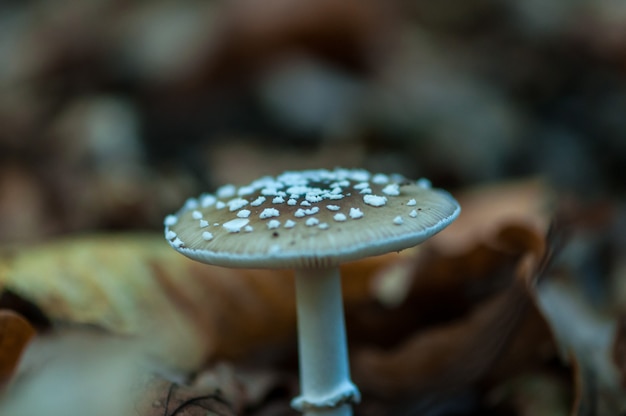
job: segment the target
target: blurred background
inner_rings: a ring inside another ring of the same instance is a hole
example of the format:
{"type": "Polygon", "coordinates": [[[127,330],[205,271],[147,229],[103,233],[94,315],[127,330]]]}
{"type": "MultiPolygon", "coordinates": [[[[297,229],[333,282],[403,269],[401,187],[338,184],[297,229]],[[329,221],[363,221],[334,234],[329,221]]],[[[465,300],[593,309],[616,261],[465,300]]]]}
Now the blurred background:
{"type": "Polygon", "coordinates": [[[610,198],[622,202],[626,187],[621,174],[626,165],[626,3],[622,0],[477,0],[455,1],[314,0],[144,1],[112,0],[0,1],[0,243],[31,242],[69,233],[117,230],[161,230],[163,217],[189,197],[229,182],[247,182],[259,176],[294,169],[344,166],[430,178],[435,186],[456,190],[477,184],[540,175],[560,191],[587,200],[610,198]]]}

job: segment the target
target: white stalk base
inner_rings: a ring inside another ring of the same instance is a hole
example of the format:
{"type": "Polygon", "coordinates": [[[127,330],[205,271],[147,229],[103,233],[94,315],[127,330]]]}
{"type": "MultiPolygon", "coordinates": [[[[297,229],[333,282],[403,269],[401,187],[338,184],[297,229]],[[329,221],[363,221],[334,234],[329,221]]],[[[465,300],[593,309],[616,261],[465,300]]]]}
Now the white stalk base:
{"type": "Polygon", "coordinates": [[[331,416],[352,416],[351,404],[360,402],[360,394],[357,388],[350,380],[340,275],[338,266],[333,268],[296,270],[296,292],[298,325],[301,395],[292,401],[292,407],[308,416],[318,415],[331,416]]]}

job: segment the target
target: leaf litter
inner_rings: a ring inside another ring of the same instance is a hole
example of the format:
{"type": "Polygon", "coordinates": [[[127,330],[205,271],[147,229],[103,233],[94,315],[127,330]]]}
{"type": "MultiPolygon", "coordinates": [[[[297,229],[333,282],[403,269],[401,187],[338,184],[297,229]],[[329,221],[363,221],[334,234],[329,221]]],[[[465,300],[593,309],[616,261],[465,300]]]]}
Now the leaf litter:
{"type": "MultiPolygon", "coordinates": [[[[531,181],[493,190],[473,191],[459,197],[473,221],[460,221],[462,238],[449,246],[444,236],[418,248],[347,265],[344,270],[347,323],[355,382],[362,388],[365,402],[354,411],[359,415],[427,414],[611,415],[623,411],[626,339],[619,273],[597,279],[600,255],[617,239],[607,230],[617,217],[609,211],[595,210],[600,223],[570,221],[562,228],[564,214],[550,215],[551,196],[531,181]],[[511,198],[507,192],[535,194],[534,198],[511,198]],[[496,211],[486,209],[488,198],[496,211]]],[[[29,322],[0,302],[3,318],[10,315],[12,324],[3,324],[1,340],[19,338],[21,342],[0,342],[6,383],[0,403],[2,415],[53,414],[85,414],[172,415],[293,414],[287,403],[297,390],[295,331],[295,310],[290,272],[230,270],[196,264],[176,254],[162,243],[161,236],[129,234],[79,237],[18,250],[1,263],[0,288],[38,307],[52,325],[28,337],[29,322]]]]}

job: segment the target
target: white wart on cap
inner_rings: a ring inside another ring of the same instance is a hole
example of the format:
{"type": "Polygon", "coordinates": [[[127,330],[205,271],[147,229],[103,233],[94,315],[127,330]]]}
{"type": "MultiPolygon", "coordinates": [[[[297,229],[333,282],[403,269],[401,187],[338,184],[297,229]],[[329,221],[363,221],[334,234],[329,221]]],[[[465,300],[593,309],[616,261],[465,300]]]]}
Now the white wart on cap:
{"type": "Polygon", "coordinates": [[[332,171],[323,170],[289,171],[275,177],[265,177],[241,187],[228,186],[220,188],[215,195],[204,195],[188,201],[178,213],[165,218],[165,235],[172,247],[186,256],[205,263],[229,267],[262,268],[297,268],[334,266],[342,262],[404,249],[418,244],[444,228],[458,216],[460,208],[455,199],[445,191],[431,188],[427,181],[409,181],[400,177],[377,174],[373,175],[363,170],[336,169],[332,171]]]}

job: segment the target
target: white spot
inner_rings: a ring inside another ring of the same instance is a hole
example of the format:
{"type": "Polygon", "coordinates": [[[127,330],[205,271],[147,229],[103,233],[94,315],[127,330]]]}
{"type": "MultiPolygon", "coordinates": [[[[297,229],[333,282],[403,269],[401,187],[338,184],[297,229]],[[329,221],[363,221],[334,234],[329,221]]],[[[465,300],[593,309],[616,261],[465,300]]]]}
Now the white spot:
{"type": "MultiPolygon", "coordinates": [[[[312,203],[320,202],[322,199],[322,197],[318,195],[311,194],[307,194],[305,197],[306,200],[312,203]]],[[[341,192],[341,189],[339,189],[339,192],[341,192]]]]}
{"type": "Polygon", "coordinates": [[[274,187],[278,186],[275,179],[270,176],[265,176],[261,178],[254,181],[251,185],[252,186],[256,189],[261,189],[261,188],[274,186],[274,187]]]}
{"type": "Polygon", "coordinates": [[[319,224],[319,220],[317,218],[313,217],[309,218],[308,218],[305,223],[308,226],[314,226],[318,224],[319,224]]]}
{"type": "Polygon", "coordinates": [[[192,210],[197,208],[198,206],[198,202],[197,200],[193,198],[188,198],[190,199],[187,199],[184,205],[184,209],[187,210],[192,210]]]}
{"type": "Polygon", "coordinates": [[[380,173],[374,175],[371,180],[373,183],[381,185],[384,184],[388,183],[389,179],[387,175],[381,174],[380,173]]]}
{"type": "Polygon", "coordinates": [[[429,189],[433,186],[432,185],[431,181],[425,178],[420,178],[416,183],[417,186],[425,189],[429,189]]]}
{"type": "Polygon", "coordinates": [[[248,201],[244,199],[240,198],[235,198],[237,199],[230,200],[228,203],[229,211],[232,212],[242,208],[248,204],[248,201]]]}
{"type": "Polygon", "coordinates": [[[296,199],[292,198],[291,198],[289,199],[288,199],[287,203],[288,205],[293,206],[297,204],[297,203],[296,199]]]}
{"type": "Polygon", "coordinates": [[[248,233],[253,231],[253,227],[249,225],[247,225],[243,228],[245,232],[249,232],[248,233]]]}
{"type": "Polygon", "coordinates": [[[238,218],[227,222],[222,225],[228,232],[232,233],[236,233],[240,231],[240,229],[249,223],[249,219],[238,218]]]}
{"type": "Polygon", "coordinates": [[[333,188],[340,187],[346,187],[350,185],[350,182],[346,180],[340,180],[342,181],[335,182],[330,184],[329,187],[333,188]]]}
{"type": "Polygon", "coordinates": [[[206,194],[207,195],[202,195],[200,198],[200,203],[203,208],[209,207],[209,206],[213,205],[217,201],[216,197],[212,195],[206,194]]]}
{"type": "Polygon", "coordinates": [[[249,204],[252,206],[258,206],[265,202],[266,198],[267,197],[261,196],[260,196],[254,200],[249,204]]]}
{"type": "Polygon", "coordinates": [[[167,215],[164,220],[164,225],[169,227],[174,225],[177,223],[178,219],[179,218],[174,215],[167,215]]]}
{"type": "Polygon", "coordinates": [[[339,222],[346,221],[347,219],[346,215],[342,213],[338,213],[333,216],[333,218],[334,220],[339,222]]]}
{"type": "Polygon", "coordinates": [[[278,210],[274,208],[267,208],[263,210],[259,216],[262,219],[264,219],[272,217],[278,217],[280,214],[278,210]]]}
{"type": "Polygon", "coordinates": [[[416,210],[412,210],[409,214],[410,217],[414,218],[418,217],[416,216],[418,215],[416,210]]]}
{"type": "Polygon", "coordinates": [[[306,215],[304,210],[303,209],[299,209],[295,211],[294,216],[300,218],[300,217],[304,217],[306,215]]]}
{"type": "Polygon", "coordinates": [[[343,193],[342,192],[342,190],[340,187],[336,187],[334,188],[329,192],[334,195],[339,194],[343,193]]]}
{"type": "Polygon", "coordinates": [[[262,188],[261,193],[262,195],[271,196],[276,196],[278,193],[278,189],[275,187],[268,187],[263,189],[262,188]]]}
{"type": "Polygon", "coordinates": [[[213,224],[213,225],[217,227],[218,226],[221,224],[217,222],[213,224]]]}
{"type": "Polygon", "coordinates": [[[383,196],[371,195],[364,195],[363,199],[366,204],[376,207],[379,207],[385,205],[387,201],[387,198],[383,196]]]}
{"type": "Polygon", "coordinates": [[[350,177],[352,180],[361,182],[369,180],[370,176],[370,173],[364,170],[354,170],[350,172],[350,177]]]}
{"type": "Polygon", "coordinates": [[[414,206],[416,205],[416,201],[415,199],[411,199],[407,202],[407,206],[414,206]]]}
{"type": "Polygon", "coordinates": [[[275,229],[280,227],[280,221],[276,220],[271,220],[267,223],[268,229],[275,229]]]}
{"type": "Polygon", "coordinates": [[[361,189],[359,193],[362,194],[371,194],[372,192],[371,188],[364,188],[362,189],[361,189]]]}
{"type": "Polygon", "coordinates": [[[382,191],[384,194],[392,196],[396,196],[400,195],[399,185],[397,183],[393,183],[384,187],[382,191]]]}
{"type": "Polygon", "coordinates": [[[309,201],[305,200],[301,202],[300,205],[303,206],[311,206],[311,203],[309,201]]]}
{"type": "Polygon", "coordinates": [[[168,230],[165,235],[166,239],[168,240],[172,240],[177,237],[177,233],[171,230],[168,230]]]}
{"type": "Polygon", "coordinates": [[[244,209],[240,211],[235,215],[240,218],[247,218],[250,216],[251,212],[250,210],[244,209]]]}
{"type": "Polygon", "coordinates": [[[231,184],[227,184],[217,189],[216,194],[218,198],[220,198],[224,199],[233,197],[236,193],[236,188],[235,186],[231,184]]]}
{"type": "Polygon", "coordinates": [[[176,237],[170,244],[176,248],[180,248],[184,244],[182,240],[180,238],[176,237]]]}
{"type": "Polygon", "coordinates": [[[368,182],[361,182],[353,186],[353,188],[358,190],[368,188],[370,187],[368,182]]]}
{"type": "Polygon", "coordinates": [[[358,219],[363,217],[364,215],[362,211],[358,208],[350,208],[349,216],[353,219],[358,219]]]}
{"type": "Polygon", "coordinates": [[[295,185],[297,186],[292,186],[288,188],[287,188],[286,192],[290,194],[291,195],[300,195],[305,194],[310,191],[310,187],[299,185],[295,185]]]}
{"type": "Polygon", "coordinates": [[[285,201],[284,197],[280,196],[275,196],[277,197],[273,198],[272,203],[277,204],[281,204],[285,202],[285,201]]]}
{"type": "Polygon", "coordinates": [[[324,174],[330,179],[334,179],[341,180],[346,178],[350,176],[351,171],[347,169],[339,168],[335,168],[335,170],[331,172],[323,170],[320,170],[320,174],[324,174]]]}
{"type": "Polygon", "coordinates": [[[192,213],[192,218],[198,220],[202,218],[203,216],[203,215],[200,211],[194,210],[192,213]]]}
{"type": "Polygon", "coordinates": [[[328,205],[325,207],[331,211],[338,211],[340,208],[340,206],[334,205],[328,205]]]}
{"type": "Polygon", "coordinates": [[[397,225],[402,225],[404,222],[402,217],[401,216],[397,216],[393,219],[393,223],[397,225]]]}
{"type": "Polygon", "coordinates": [[[284,228],[292,228],[297,224],[292,220],[287,220],[284,225],[284,228]]]}
{"type": "Polygon", "coordinates": [[[215,206],[216,206],[217,209],[222,209],[227,205],[222,201],[217,201],[215,206]]]}
{"type": "Polygon", "coordinates": [[[199,223],[200,228],[205,228],[209,225],[208,221],[204,220],[200,220],[199,223]]]}
{"type": "Polygon", "coordinates": [[[330,226],[326,223],[323,223],[319,224],[318,228],[324,230],[328,229],[329,227],[330,226]]]}
{"type": "MultiPolygon", "coordinates": [[[[343,199],[345,195],[343,194],[327,194],[326,197],[327,199],[336,200],[343,199]]],[[[346,194],[349,195],[351,194],[346,194]]]]}
{"type": "Polygon", "coordinates": [[[212,240],[213,238],[213,234],[207,231],[206,231],[202,233],[202,236],[203,240],[208,241],[212,240]]]}
{"type": "Polygon", "coordinates": [[[304,210],[305,215],[311,215],[315,214],[319,212],[319,207],[315,206],[308,209],[304,210]]]}
{"type": "Polygon", "coordinates": [[[241,186],[237,193],[238,196],[244,196],[249,195],[255,192],[255,190],[256,190],[254,186],[241,186]]]}

